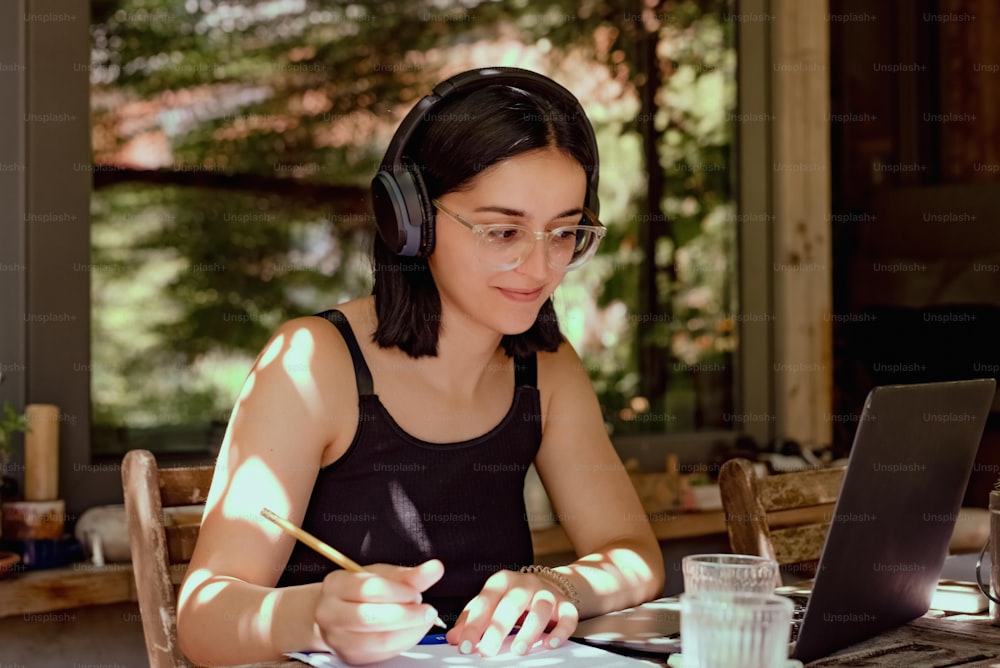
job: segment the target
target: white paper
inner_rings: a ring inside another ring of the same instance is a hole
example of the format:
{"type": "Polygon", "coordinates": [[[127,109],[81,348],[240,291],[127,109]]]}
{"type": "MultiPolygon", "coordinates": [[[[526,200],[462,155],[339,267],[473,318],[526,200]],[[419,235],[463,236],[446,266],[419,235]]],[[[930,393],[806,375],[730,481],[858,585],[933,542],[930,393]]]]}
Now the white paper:
{"type": "MultiPolygon", "coordinates": [[[[482,666],[505,665],[521,668],[567,666],[574,668],[630,668],[654,665],[648,662],[619,655],[601,649],[567,641],[555,649],[547,648],[538,641],[527,655],[516,655],[509,652],[514,636],[510,636],[505,642],[499,654],[492,657],[483,657],[477,654],[460,654],[456,645],[448,644],[418,645],[394,658],[382,662],[366,664],[366,668],[405,668],[415,666],[482,666]]],[[[325,668],[349,668],[348,664],[340,662],[335,655],[324,653],[290,653],[285,655],[310,665],[325,668]]]]}

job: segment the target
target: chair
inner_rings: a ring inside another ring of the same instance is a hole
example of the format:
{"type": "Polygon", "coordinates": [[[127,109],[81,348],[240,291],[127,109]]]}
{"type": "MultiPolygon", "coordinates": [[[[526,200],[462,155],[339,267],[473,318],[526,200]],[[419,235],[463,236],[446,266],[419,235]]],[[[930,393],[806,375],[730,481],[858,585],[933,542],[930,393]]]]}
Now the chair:
{"type": "Polygon", "coordinates": [[[802,569],[810,574],[820,556],[844,477],[846,467],[818,469],[758,477],[753,464],[746,459],[736,458],[725,462],[720,470],[719,483],[730,546],[733,553],[766,556],[775,560],[782,566],[803,565],[802,569]]]}
{"type": "MultiPolygon", "coordinates": [[[[724,462],[718,479],[731,551],[735,553],[766,556],[806,577],[812,577],[820,556],[833,514],[836,500],[842,486],[846,467],[816,469],[758,477],[752,463],[746,459],[736,458],[724,462]]],[[[960,508],[948,551],[953,554],[978,551],[989,532],[989,511],[977,508],[960,508]]]]}
{"type": "Polygon", "coordinates": [[[164,509],[204,504],[213,476],[213,466],[159,468],[153,454],[146,450],[130,450],[124,457],[122,471],[124,502],[128,523],[133,570],[150,668],[175,668],[192,666],[180,650],[177,640],[177,589],[183,577],[200,529],[200,515],[176,522],[165,521],[164,509]]]}
{"type": "MultiPolygon", "coordinates": [[[[128,524],[134,578],[150,668],[188,668],[195,666],[181,652],[177,637],[177,591],[187,569],[200,529],[202,514],[214,473],[214,465],[159,468],[154,455],[146,450],[137,449],[126,452],[122,467],[124,502],[128,524]]],[[[286,668],[300,664],[294,660],[245,664],[237,668],[286,668]]]]}

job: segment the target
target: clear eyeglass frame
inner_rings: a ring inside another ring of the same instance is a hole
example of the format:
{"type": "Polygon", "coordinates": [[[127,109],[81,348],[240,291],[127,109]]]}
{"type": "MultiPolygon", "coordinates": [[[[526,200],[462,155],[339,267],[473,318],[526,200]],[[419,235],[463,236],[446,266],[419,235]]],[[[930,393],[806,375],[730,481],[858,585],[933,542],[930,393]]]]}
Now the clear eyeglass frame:
{"type": "Polygon", "coordinates": [[[567,271],[580,267],[592,258],[608,230],[589,209],[583,208],[583,217],[589,224],[561,226],[547,231],[536,231],[520,224],[479,224],[473,223],[435,199],[431,204],[473,232],[477,238],[477,248],[480,255],[479,259],[489,270],[502,271],[513,269],[524,263],[533,251],[538,240],[544,238],[546,259],[549,267],[558,271],[567,271]],[[500,263],[492,262],[490,257],[484,258],[491,234],[509,230],[522,232],[527,243],[521,242],[516,258],[512,261],[500,263]],[[558,254],[553,252],[553,241],[560,235],[570,233],[577,238],[581,233],[586,236],[582,251],[572,256],[568,262],[560,262],[558,254]]]}

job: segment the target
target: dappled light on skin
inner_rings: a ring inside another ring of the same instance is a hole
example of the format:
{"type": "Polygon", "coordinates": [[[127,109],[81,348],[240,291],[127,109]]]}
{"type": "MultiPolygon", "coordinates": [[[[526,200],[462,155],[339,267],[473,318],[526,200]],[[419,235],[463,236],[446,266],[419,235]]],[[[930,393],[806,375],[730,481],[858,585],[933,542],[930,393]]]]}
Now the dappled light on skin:
{"type": "Polygon", "coordinates": [[[256,371],[251,371],[244,382],[241,392],[237,399],[234,409],[233,414],[234,416],[244,401],[250,396],[256,383],[256,371]]]}
{"type": "Polygon", "coordinates": [[[652,572],[646,562],[633,550],[624,548],[615,548],[610,553],[610,557],[612,561],[625,578],[630,585],[637,582],[650,580],[653,576],[652,572]]]}
{"type": "Polygon", "coordinates": [[[282,354],[282,365],[303,401],[310,411],[318,416],[323,414],[324,410],[312,372],[312,360],[315,349],[315,342],[310,332],[304,328],[293,333],[288,350],[282,354]]]}
{"type": "Polygon", "coordinates": [[[225,581],[217,581],[207,585],[205,583],[214,575],[207,569],[199,569],[187,575],[188,583],[183,589],[178,604],[178,609],[185,609],[188,596],[195,596],[194,606],[200,606],[209,603],[230,584],[225,581]]]}
{"type": "Polygon", "coordinates": [[[240,637],[250,638],[257,637],[267,637],[271,635],[271,628],[275,618],[275,614],[280,595],[280,592],[275,591],[265,596],[261,603],[260,609],[258,614],[245,617],[241,623],[241,627],[238,632],[240,637]]]}
{"type": "Polygon", "coordinates": [[[260,498],[265,495],[269,500],[269,508],[280,516],[288,518],[291,507],[291,500],[287,490],[283,489],[277,478],[268,466],[257,457],[252,457],[243,463],[233,472],[230,485],[223,502],[222,514],[229,519],[259,522],[263,531],[274,541],[283,535],[280,528],[266,521],[260,514],[260,498]]]}
{"type": "Polygon", "coordinates": [[[275,360],[281,352],[285,344],[285,335],[281,334],[274,338],[274,339],[261,356],[256,366],[258,370],[262,370],[275,360]]]}
{"type": "Polygon", "coordinates": [[[633,550],[625,548],[614,548],[607,555],[599,554],[590,554],[580,559],[574,569],[578,573],[584,577],[597,594],[603,595],[622,590],[623,587],[631,587],[652,578],[652,573],[645,561],[633,550]]]}

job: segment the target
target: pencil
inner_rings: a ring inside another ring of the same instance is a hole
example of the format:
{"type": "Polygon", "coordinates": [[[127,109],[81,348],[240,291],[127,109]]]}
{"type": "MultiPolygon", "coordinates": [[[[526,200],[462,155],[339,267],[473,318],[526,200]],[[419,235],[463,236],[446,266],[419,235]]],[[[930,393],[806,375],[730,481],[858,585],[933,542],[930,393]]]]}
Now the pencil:
{"type": "MultiPolygon", "coordinates": [[[[261,508],[261,515],[273,522],[284,531],[343,568],[353,572],[366,572],[366,569],[350,558],[302,529],[294,525],[267,508],[261,508]]],[[[443,621],[438,617],[433,624],[443,628],[447,628],[443,621]]]]}

